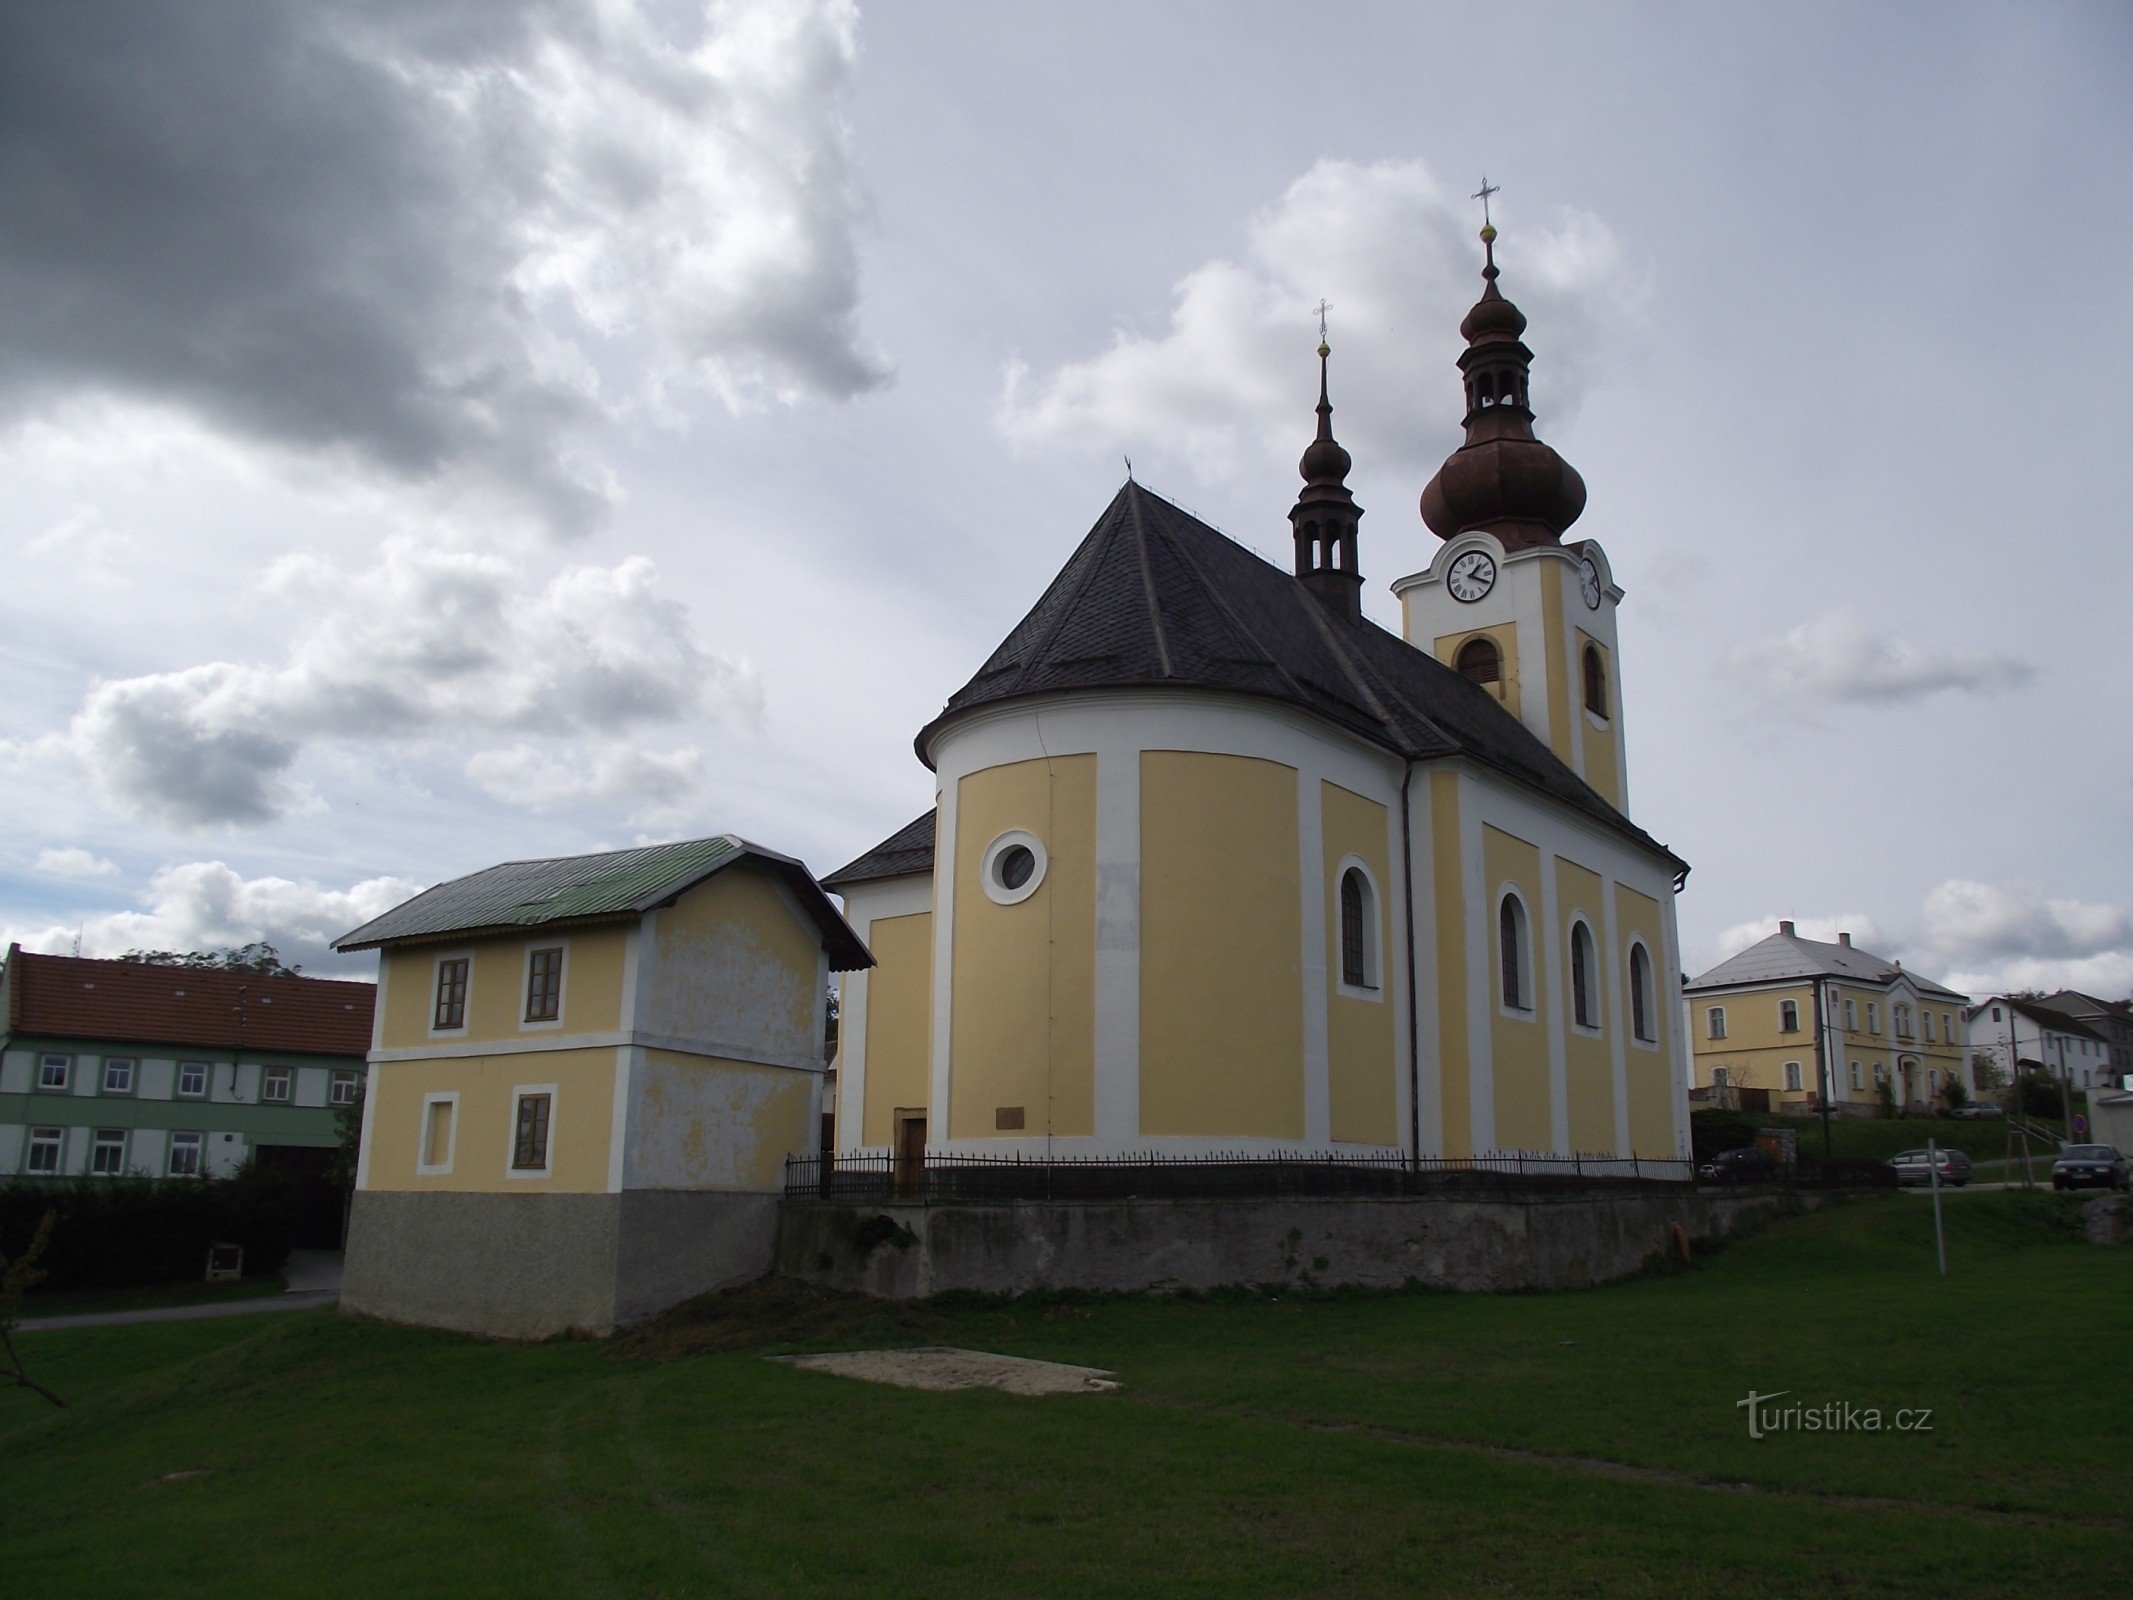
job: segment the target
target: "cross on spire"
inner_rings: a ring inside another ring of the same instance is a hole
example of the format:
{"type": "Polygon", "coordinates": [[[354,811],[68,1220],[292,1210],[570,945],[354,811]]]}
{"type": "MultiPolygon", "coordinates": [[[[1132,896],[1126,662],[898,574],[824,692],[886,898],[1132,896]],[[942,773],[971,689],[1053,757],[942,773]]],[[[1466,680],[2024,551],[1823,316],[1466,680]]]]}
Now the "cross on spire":
{"type": "Polygon", "coordinates": [[[1484,173],[1481,187],[1470,198],[1480,199],[1484,206],[1484,218],[1485,226],[1492,225],[1489,201],[1494,194],[1501,192],[1501,186],[1491,185],[1484,173]]]}
{"type": "Polygon", "coordinates": [[[1322,298],[1315,308],[1319,320],[1322,346],[1327,343],[1327,315],[1329,308],[1329,302],[1322,298]]]}

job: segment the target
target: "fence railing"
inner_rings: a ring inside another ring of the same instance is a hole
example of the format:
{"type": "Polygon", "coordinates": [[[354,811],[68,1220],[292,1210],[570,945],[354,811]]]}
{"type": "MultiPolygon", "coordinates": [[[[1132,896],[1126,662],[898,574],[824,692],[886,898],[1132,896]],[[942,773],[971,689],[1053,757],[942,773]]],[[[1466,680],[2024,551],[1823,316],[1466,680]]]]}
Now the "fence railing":
{"type": "Polygon", "coordinates": [[[1694,1164],[1683,1159],[1505,1153],[1466,1158],[1411,1158],[1399,1155],[1214,1154],[1185,1156],[1141,1155],[1040,1158],[981,1154],[929,1155],[922,1160],[883,1153],[816,1155],[787,1159],[786,1193],[854,1203],[1159,1198],[1353,1197],[1591,1192],[1690,1183],[1694,1178],[1694,1164]]]}

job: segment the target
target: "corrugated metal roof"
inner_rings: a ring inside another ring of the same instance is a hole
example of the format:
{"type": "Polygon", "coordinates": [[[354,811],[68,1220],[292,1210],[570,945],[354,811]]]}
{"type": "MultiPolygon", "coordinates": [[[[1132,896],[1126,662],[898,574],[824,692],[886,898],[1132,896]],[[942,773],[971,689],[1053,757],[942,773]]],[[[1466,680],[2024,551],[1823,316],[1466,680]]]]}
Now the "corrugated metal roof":
{"type": "Polygon", "coordinates": [[[227,1050],[238,1044],[240,1008],[244,1049],[364,1056],[370,1047],[376,990],[371,983],[36,954],[12,949],[8,959],[9,1030],[26,1035],[227,1050]]]}
{"type": "Polygon", "coordinates": [[[1902,976],[1919,993],[1967,1002],[1968,997],[1902,969],[1888,959],[1853,946],[1810,940],[1781,932],[1772,935],[1694,978],[1686,987],[1687,991],[1819,977],[1837,977],[1881,985],[1902,976]]]}
{"type": "Polygon", "coordinates": [[[781,875],[812,913],[824,936],[835,971],[872,965],[871,957],[801,862],[733,835],[569,857],[503,863],[432,888],[338,939],[334,948],[349,951],[395,943],[572,922],[616,920],[638,915],[743,859],[754,859],[781,875]]]}

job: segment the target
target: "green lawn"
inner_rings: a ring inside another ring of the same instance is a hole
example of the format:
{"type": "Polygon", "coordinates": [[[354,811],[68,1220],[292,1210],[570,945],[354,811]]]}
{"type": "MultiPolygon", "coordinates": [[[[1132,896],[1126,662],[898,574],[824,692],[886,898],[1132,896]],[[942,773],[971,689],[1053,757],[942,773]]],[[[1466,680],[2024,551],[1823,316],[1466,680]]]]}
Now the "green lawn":
{"type": "Polygon", "coordinates": [[[19,1314],[26,1319],[90,1313],[120,1312],[277,1296],[287,1292],[287,1284],[277,1273],[222,1283],[196,1282],[121,1289],[33,1290],[24,1297],[19,1314]]]}
{"type": "MultiPolygon", "coordinates": [[[[2003,1121],[1976,1121],[1948,1118],[1884,1119],[1831,1117],[1829,1127],[1832,1158],[1841,1159],[1885,1160],[1901,1151],[1925,1147],[1930,1140],[1941,1147],[1962,1150],[1976,1161],[1995,1160],[2022,1153],[2019,1137],[2010,1151],[2008,1125],[2003,1121]]],[[[1796,1129],[1800,1156],[1814,1161],[1824,1157],[1823,1125],[1820,1118],[1757,1116],[1747,1119],[1759,1125],[1796,1129]]],[[[2030,1149],[2045,1170],[2057,1153],[2057,1144],[2030,1140],[2030,1149]]]]}
{"type": "Polygon", "coordinates": [[[65,1414],[0,1390],[0,1475],[10,1592],[30,1594],[976,1596],[2102,1594],[2133,1578],[2125,1435],[2133,1413],[2111,1344],[2133,1320],[2133,1253],[2079,1242],[2073,1201],[2002,1193],[1947,1207],[1952,1277],[1934,1275],[1930,1208],[1912,1195],[1858,1201],[1784,1224],[1675,1273],[1580,1293],[1486,1297],[1437,1294],[1021,1301],[884,1309],[793,1293],[740,1297],[623,1342],[513,1346],[349,1322],[327,1313],[39,1335],[20,1341],[37,1374],[76,1403],[65,1414]],[[943,1342],[1108,1367],[1125,1386],[1108,1395],[1041,1398],[893,1390],[764,1363],[762,1349],[943,1342]],[[1931,1407],[1931,1432],[1748,1435],[1737,1403],[1750,1389],[1864,1407],[1931,1407]]]}

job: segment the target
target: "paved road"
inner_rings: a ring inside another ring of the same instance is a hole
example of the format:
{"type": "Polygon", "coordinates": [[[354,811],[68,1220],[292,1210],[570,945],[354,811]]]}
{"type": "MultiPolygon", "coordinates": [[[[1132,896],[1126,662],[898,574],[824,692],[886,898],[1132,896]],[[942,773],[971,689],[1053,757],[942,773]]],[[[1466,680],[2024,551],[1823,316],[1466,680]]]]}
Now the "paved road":
{"type": "Polygon", "coordinates": [[[338,1303],[342,1259],[336,1251],[293,1251],[282,1275],[289,1288],[284,1294],[249,1299],[99,1313],[87,1313],[23,1319],[17,1325],[17,1332],[50,1331],[207,1319],[297,1311],[338,1303]]]}

